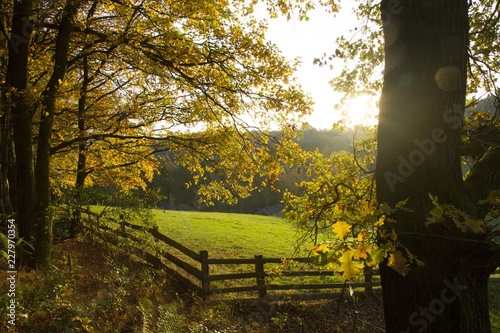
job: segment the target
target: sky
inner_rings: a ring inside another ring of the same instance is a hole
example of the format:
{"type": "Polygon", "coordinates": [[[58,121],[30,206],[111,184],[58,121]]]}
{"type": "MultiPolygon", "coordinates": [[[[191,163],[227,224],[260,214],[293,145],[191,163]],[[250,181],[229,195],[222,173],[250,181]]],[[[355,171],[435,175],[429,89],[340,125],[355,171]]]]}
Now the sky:
{"type": "MultiPolygon", "coordinates": [[[[289,21],[285,18],[269,19],[269,28],[266,35],[268,39],[276,44],[287,59],[292,60],[298,57],[302,59],[302,64],[295,75],[305,91],[310,94],[315,102],[314,113],[307,120],[309,124],[318,129],[327,129],[332,127],[333,123],[341,118],[343,110],[334,110],[334,104],[339,102],[341,95],[335,92],[329,83],[338,73],[334,70],[330,70],[327,66],[321,67],[313,64],[313,59],[321,57],[324,53],[331,54],[335,49],[335,39],[342,34],[349,35],[349,30],[355,27],[357,21],[345,1],[343,7],[337,15],[327,13],[325,9],[319,8],[309,13],[310,21],[300,21],[296,18],[289,21]]],[[[345,107],[351,110],[363,110],[373,114],[377,112],[375,101],[369,100],[364,96],[348,103],[345,107]]],[[[364,115],[353,112],[349,112],[351,116],[348,120],[352,125],[361,121],[364,115]]],[[[341,63],[333,67],[343,68],[341,63]]],[[[265,15],[265,8],[262,13],[261,15],[265,15]]]]}

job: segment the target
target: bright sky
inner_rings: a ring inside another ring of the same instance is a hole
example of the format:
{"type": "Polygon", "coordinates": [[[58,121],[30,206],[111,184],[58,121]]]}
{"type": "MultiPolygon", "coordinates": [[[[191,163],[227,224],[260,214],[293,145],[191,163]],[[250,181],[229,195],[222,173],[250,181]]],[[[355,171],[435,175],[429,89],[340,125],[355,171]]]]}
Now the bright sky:
{"type": "MultiPolygon", "coordinates": [[[[328,82],[342,69],[342,63],[337,66],[339,71],[331,70],[327,66],[321,67],[313,64],[313,59],[321,57],[324,53],[331,54],[335,49],[335,39],[341,35],[349,35],[349,30],[355,27],[356,21],[347,2],[343,2],[343,7],[337,15],[327,13],[324,8],[320,8],[309,13],[310,21],[301,21],[294,19],[288,21],[284,18],[272,19],[268,20],[269,26],[267,37],[279,47],[287,59],[293,60],[298,57],[302,59],[302,64],[296,75],[304,90],[310,94],[315,102],[315,112],[307,121],[315,128],[329,129],[342,115],[342,110],[334,110],[334,104],[339,102],[341,96],[335,93],[328,82]]],[[[378,112],[374,100],[368,100],[365,96],[351,101],[346,106],[349,110],[350,121],[351,125],[361,122],[366,113],[374,114],[378,112]]]]}

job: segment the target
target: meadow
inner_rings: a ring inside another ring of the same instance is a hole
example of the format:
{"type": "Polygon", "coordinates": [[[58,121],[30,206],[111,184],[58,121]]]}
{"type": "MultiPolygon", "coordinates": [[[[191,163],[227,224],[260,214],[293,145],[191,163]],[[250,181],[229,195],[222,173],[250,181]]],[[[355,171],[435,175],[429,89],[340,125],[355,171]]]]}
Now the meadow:
{"type": "Polygon", "coordinates": [[[280,218],[256,215],[207,212],[168,211],[154,210],[154,223],[159,226],[161,232],[195,251],[207,250],[212,257],[225,258],[251,258],[259,253],[267,257],[274,257],[279,258],[297,255],[303,257],[308,255],[303,249],[307,246],[303,245],[297,248],[297,240],[300,234],[294,225],[280,218]]]}
{"type": "MultiPolygon", "coordinates": [[[[266,258],[282,258],[307,257],[310,253],[304,250],[312,244],[298,244],[301,233],[293,224],[281,218],[258,215],[208,212],[167,211],[153,210],[154,222],[164,234],[196,252],[207,250],[210,258],[225,259],[243,258],[250,259],[257,255],[262,255],[266,258]]],[[[273,283],[284,284],[343,282],[339,277],[328,276],[320,277],[286,277],[273,275],[273,283]]],[[[237,265],[210,265],[210,274],[226,274],[255,272],[255,267],[251,264],[241,264],[237,265]]],[[[253,279],[217,281],[211,283],[211,287],[222,288],[255,285],[253,279]]],[[[265,270],[270,272],[279,270],[280,264],[265,264],[265,270]]],[[[306,270],[314,270],[318,267],[313,264],[304,263],[299,266],[306,270]]],[[[195,265],[200,265],[179,253],[178,256],[195,265]]],[[[244,296],[243,294],[235,296],[244,296]]]]}

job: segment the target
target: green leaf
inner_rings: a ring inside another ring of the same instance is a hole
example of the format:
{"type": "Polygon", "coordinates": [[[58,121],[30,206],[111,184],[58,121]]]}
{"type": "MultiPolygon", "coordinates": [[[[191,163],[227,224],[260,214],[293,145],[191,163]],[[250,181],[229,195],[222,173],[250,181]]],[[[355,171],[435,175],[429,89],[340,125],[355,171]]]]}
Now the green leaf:
{"type": "Polygon", "coordinates": [[[438,198],[437,196],[434,196],[430,193],[428,193],[429,198],[430,198],[433,205],[437,207],[439,207],[438,198]]]}
{"type": "Polygon", "coordinates": [[[369,267],[377,266],[379,264],[384,260],[387,255],[389,249],[389,245],[385,243],[385,245],[374,250],[372,252],[370,255],[371,259],[372,259],[368,264],[369,267]]]}
{"type": "Polygon", "coordinates": [[[398,202],[395,207],[398,209],[399,209],[406,205],[409,199],[410,198],[405,198],[407,199],[398,202]]]}

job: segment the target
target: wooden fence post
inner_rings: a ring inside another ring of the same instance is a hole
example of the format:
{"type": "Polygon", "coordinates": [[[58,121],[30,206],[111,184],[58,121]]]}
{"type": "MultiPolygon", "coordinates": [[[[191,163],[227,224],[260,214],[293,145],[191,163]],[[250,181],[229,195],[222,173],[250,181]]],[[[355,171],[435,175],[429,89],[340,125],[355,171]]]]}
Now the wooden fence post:
{"type": "Polygon", "coordinates": [[[373,286],[372,282],[373,272],[372,268],[366,267],[365,266],[364,273],[364,279],[366,284],[365,289],[366,292],[370,292],[373,290],[373,286]]]}
{"type": "Polygon", "coordinates": [[[328,262],[328,252],[324,252],[323,254],[322,252],[320,256],[318,256],[318,264],[321,265],[326,265],[328,262]]]}
{"type": "Polygon", "coordinates": [[[151,230],[150,228],[149,234],[153,236],[153,241],[154,243],[158,243],[158,239],[154,236],[157,235],[160,231],[159,232],[159,227],[158,225],[154,225],[152,228],[151,230]]]}
{"type": "Polygon", "coordinates": [[[208,251],[204,250],[203,250],[201,251],[200,252],[200,259],[202,275],[202,295],[204,300],[207,300],[209,296],[210,289],[209,272],[209,265],[207,261],[208,259],[208,251]]]}
{"type": "Polygon", "coordinates": [[[265,272],[264,268],[263,255],[255,255],[254,258],[256,260],[255,267],[255,271],[257,274],[256,281],[258,288],[259,286],[258,293],[260,298],[261,298],[265,297],[267,293],[265,285],[265,272]]]}
{"type": "Polygon", "coordinates": [[[120,231],[123,233],[127,232],[126,231],[125,225],[124,221],[125,223],[125,218],[124,214],[120,214],[119,216],[120,222],[119,220],[120,226],[120,231]]]}

